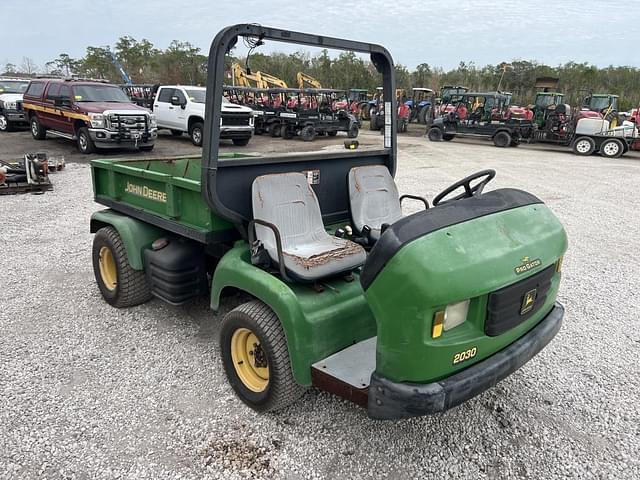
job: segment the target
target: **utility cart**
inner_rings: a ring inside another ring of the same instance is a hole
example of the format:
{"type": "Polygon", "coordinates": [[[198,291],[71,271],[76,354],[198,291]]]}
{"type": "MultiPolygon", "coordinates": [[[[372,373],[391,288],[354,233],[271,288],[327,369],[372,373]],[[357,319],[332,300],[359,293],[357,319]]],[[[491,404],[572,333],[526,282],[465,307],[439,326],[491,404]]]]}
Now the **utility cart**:
{"type": "Polygon", "coordinates": [[[564,309],[556,300],[567,239],[561,223],[539,198],[525,191],[507,188],[484,191],[496,172],[487,169],[454,183],[429,203],[418,196],[399,195],[393,178],[397,165],[395,121],[384,129],[381,148],[255,156],[219,153],[219,144],[225,56],[242,36],[254,44],[271,40],[368,54],[383,78],[384,97],[390,99],[390,111],[396,111],[394,67],[390,54],[381,46],[246,24],[225,28],[214,38],[209,58],[203,158],[93,160],[91,164],[96,202],[108,207],[92,215],[90,229],[95,234],[92,253],[96,281],[104,299],[115,307],[124,308],[143,303],[154,296],[172,304],[182,304],[197,295],[210,295],[211,309],[217,311],[226,292],[243,292],[250,299],[224,316],[220,326],[220,356],[229,382],[242,402],[259,411],[280,409],[296,401],[312,384],[364,406],[372,418],[387,419],[431,414],[449,409],[494,386],[541,351],[560,330],[564,309]],[[416,201],[424,208],[411,216],[402,215],[401,201],[416,201]]]}
{"type": "Polygon", "coordinates": [[[530,138],[534,129],[532,120],[516,118],[507,118],[511,99],[511,95],[498,92],[463,92],[455,95],[456,103],[447,105],[442,109],[443,113],[433,121],[428,130],[427,135],[430,141],[449,141],[457,137],[471,137],[489,139],[498,147],[518,146],[522,139],[530,138]]]}
{"type": "Polygon", "coordinates": [[[357,138],[359,131],[359,123],[357,118],[351,113],[343,109],[334,110],[334,105],[338,99],[344,99],[347,93],[343,90],[327,89],[299,89],[290,96],[290,108],[277,114],[281,122],[281,134],[283,138],[290,139],[298,136],[305,141],[313,141],[317,135],[336,136],[338,132],[346,132],[349,138],[357,138]]]}

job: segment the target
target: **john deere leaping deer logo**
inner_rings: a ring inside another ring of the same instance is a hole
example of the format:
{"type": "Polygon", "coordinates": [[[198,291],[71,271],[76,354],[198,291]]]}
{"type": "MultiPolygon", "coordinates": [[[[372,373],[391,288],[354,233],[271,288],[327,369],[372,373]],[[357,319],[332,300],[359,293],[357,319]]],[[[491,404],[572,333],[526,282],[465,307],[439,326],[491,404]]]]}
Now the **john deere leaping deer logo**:
{"type": "Polygon", "coordinates": [[[540,259],[531,259],[527,256],[522,258],[521,264],[515,267],[514,270],[517,275],[521,274],[529,271],[534,268],[539,267],[542,263],[540,259]]]}

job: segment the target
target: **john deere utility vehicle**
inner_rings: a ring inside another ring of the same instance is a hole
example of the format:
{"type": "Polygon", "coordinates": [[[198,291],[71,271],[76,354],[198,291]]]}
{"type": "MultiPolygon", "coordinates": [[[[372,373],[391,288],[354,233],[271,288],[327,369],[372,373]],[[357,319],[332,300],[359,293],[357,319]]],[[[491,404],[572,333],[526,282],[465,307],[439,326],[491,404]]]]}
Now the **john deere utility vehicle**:
{"type": "Polygon", "coordinates": [[[156,297],[177,305],[199,294],[210,294],[212,310],[217,310],[225,293],[241,291],[251,299],[225,315],[220,326],[221,359],[227,378],[240,399],[256,410],[274,410],[295,402],[310,385],[333,392],[367,408],[369,416],[384,419],[444,412],[491,387],[535,356],[559,332],[564,308],[556,302],[567,239],[562,225],[538,197],[517,189],[484,190],[496,173],[489,169],[455,182],[429,203],[418,196],[399,196],[393,177],[397,168],[395,123],[390,118],[379,149],[349,149],[275,156],[220,155],[219,143],[225,55],[243,35],[252,45],[272,40],[369,54],[372,62],[383,77],[384,96],[396,111],[394,68],[390,54],[382,46],[250,25],[226,27],[215,37],[209,55],[205,139],[202,158],[93,160],[92,167],[95,200],[108,208],[92,215],[94,271],[103,298],[114,307],[129,307],[156,297]],[[401,201],[416,200],[424,207],[414,215],[402,216],[401,201]]]}

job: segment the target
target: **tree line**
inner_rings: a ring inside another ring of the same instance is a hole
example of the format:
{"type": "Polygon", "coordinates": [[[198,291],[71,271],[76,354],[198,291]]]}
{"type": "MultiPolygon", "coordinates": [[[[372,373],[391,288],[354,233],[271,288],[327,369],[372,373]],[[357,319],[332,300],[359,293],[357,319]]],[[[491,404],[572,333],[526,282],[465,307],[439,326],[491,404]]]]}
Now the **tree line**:
{"type": "MultiPolygon", "coordinates": [[[[620,94],[620,109],[625,110],[635,107],[640,100],[640,69],[628,66],[610,66],[602,68],[586,63],[569,62],[559,66],[549,66],[533,60],[516,60],[493,65],[478,66],[471,62],[460,62],[456,68],[447,70],[423,62],[412,70],[401,64],[395,65],[397,88],[427,87],[437,90],[443,85],[461,85],[477,91],[499,90],[513,92],[515,103],[524,105],[532,102],[535,96],[534,82],[537,77],[550,76],[560,78],[559,90],[565,93],[565,101],[575,106],[588,92],[620,94]]],[[[113,46],[87,47],[84,57],[74,58],[63,52],[40,68],[30,59],[25,57],[20,66],[9,63],[5,65],[5,73],[32,75],[36,73],[67,76],[76,75],[84,77],[105,79],[118,83],[123,83],[113,58],[117,59],[134,83],[171,83],[205,85],[207,73],[207,56],[202,54],[201,49],[189,43],[175,40],[165,49],[157,48],[147,39],[137,40],[130,36],[123,36],[113,46]]],[[[297,87],[296,74],[300,70],[316,78],[325,88],[366,88],[372,93],[382,80],[370,62],[348,51],[333,57],[325,50],[314,55],[301,51],[290,53],[253,53],[250,58],[228,56],[227,68],[235,61],[254,71],[263,71],[282,79],[291,87],[297,87]]],[[[224,83],[232,83],[228,72],[224,83]]]]}

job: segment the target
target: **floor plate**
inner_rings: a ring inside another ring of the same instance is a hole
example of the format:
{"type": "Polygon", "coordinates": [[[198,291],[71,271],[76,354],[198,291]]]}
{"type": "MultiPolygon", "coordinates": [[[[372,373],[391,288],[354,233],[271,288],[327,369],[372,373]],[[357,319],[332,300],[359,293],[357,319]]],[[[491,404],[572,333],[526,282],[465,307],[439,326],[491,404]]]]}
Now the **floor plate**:
{"type": "Polygon", "coordinates": [[[370,379],[371,375],[375,369],[376,359],[376,344],[377,336],[372,338],[362,341],[336,353],[312,365],[312,367],[326,374],[358,389],[363,389],[369,386],[370,379]]]}

